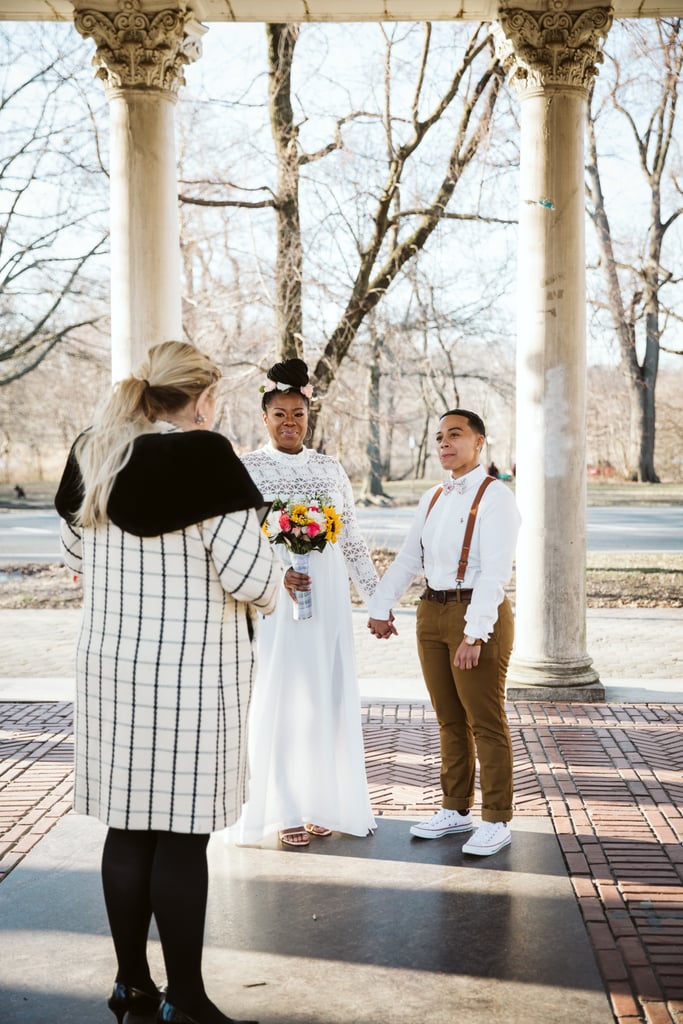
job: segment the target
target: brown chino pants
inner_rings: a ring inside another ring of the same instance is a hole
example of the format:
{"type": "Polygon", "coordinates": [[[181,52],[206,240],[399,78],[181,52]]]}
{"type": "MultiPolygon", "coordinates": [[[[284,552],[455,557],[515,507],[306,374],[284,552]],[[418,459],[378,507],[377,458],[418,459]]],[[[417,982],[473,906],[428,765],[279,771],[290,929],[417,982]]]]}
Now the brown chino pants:
{"type": "Polygon", "coordinates": [[[441,782],[444,808],[461,811],[472,807],[475,787],[475,754],[479,761],[482,798],[482,821],[510,821],[513,814],[513,751],[505,709],[505,679],[514,639],[514,622],[510,605],[506,597],[499,607],[499,615],[489,639],[482,647],[477,668],[467,670],[456,669],[453,663],[454,655],[465,633],[465,614],[469,604],[454,601],[445,603],[422,599],[417,610],[417,634],[418,650],[425,682],[440,726],[441,764],[441,782]]]}

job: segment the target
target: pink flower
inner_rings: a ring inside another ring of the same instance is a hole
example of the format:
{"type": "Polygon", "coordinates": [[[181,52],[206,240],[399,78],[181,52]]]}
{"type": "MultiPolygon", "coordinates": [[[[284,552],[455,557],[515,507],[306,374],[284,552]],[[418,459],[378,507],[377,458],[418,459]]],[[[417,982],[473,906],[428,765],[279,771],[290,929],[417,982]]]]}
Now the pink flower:
{"type": "Polygon", "coordinates": [[[279,516],[279,525],[282,532],[288,532],[291,528],[291,522],[289,517],[285,511],[279,516]]]}
{"type": "Polygon", "coordinates": [[[316,537],[321,531],[320,525],[314,522],[310,522],[306,528],[306,531],[309,537],[312,538],[316,537]]]}

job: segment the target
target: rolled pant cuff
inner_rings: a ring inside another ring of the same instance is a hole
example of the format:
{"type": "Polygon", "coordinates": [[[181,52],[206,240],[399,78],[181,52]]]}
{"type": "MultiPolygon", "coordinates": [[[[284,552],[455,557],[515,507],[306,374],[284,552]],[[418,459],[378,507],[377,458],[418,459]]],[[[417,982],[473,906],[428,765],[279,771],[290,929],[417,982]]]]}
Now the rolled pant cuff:
{"type": "Polygon", "coordinates": [[[474,801],[474,793],[469,798],[459,799],[452,797],[448,797],[444,796],[442,800],[442,805],[444,809],[451,810],[455,810],[461,813],[472,808],[474,801]]]}
{"type": "Polygon", "coordinates": [[[480,815],[482,822],[494,823],[501,822],[509,823],[513,817],[513,811],[509,809],[500,810],[482,809],[480,815]]]}

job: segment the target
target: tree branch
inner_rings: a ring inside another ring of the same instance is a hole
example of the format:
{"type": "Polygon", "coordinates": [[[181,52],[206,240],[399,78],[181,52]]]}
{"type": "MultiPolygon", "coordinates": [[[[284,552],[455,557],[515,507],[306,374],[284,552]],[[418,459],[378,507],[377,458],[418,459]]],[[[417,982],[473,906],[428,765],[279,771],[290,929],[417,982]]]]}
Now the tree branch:
{"type": "Polygon", "coordinates": [[[217,200],[203,199],[199,197],[192,197],[179,192],[178,197],[179,201],[189,205],[208,207],[233,207],[250,209],[269,208],[277,208],[277,203],[274,199],[270,199],[259,201],[237,200],[217,200]]]}
{"type": "MultiPolygon", "coordinates": [[[[446,173],[433,202],[422,216],[416,230],[392,248],[381,268],[372,275],[383,242],[391,225],[389,207],[406,159],[416,148],[434,119],[430,117],[419,123],[418,128],[412,139],[398,149],[390,165],[389,174],[375,212],[373,231],[370,241],[360,254],[360,262],[350,298],[339,322],[329,338],[315,371],[319,395],[325,393],[334,377],[339,364],[345,356],[363,320],[382,298],[405,264],[421,250],[440,220],[464,169],[470,162],[489,126],[501,84],[501,71],[494,54],[465,103],[446,173]],[[469,136],[468,131],[474,110],[486,94],[486,103],[476,127],[469,136]]],[[[456,72],[446,95],[454,96],[454,83],[460,83],[471,63],[490,39],[488,32],[484,41],[478,40],[481,24],[472,35],[462,62],[456,72]]],[[[442,99],[434,109],[443,113],[445,106],[442,99]]]]}

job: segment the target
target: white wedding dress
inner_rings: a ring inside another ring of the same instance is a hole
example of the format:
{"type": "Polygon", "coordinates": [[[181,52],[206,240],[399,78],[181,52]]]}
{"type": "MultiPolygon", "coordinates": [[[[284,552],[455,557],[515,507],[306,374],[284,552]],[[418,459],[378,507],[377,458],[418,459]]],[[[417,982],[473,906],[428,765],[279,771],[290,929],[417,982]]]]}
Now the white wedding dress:
{"type": "MultiPolygon", "coordinates": [[[[349,592],[349,574],[365,601],[373,594],[378,578],[356,521],[351,483],[337,460],[308,449],[294,455],[285,454],[268,445],[243,457],[244,464],[267,502],[279,497],[329,495],[343,523],[338,542],[310,555],[313,610],[312,618],[298,621],[293,618],[293,601],[283,588],[274,614],[259,621],[257,671],[249,720],[249,799],[238,822],[227,831],[227,842],[256,843],[271,832],[309,822],[351,835],[364,836],[376,826],[371,807],[366,777],[349,592]]],[[[284,545],[276,545],[286,565],[290,556],[284,545]]]]}

